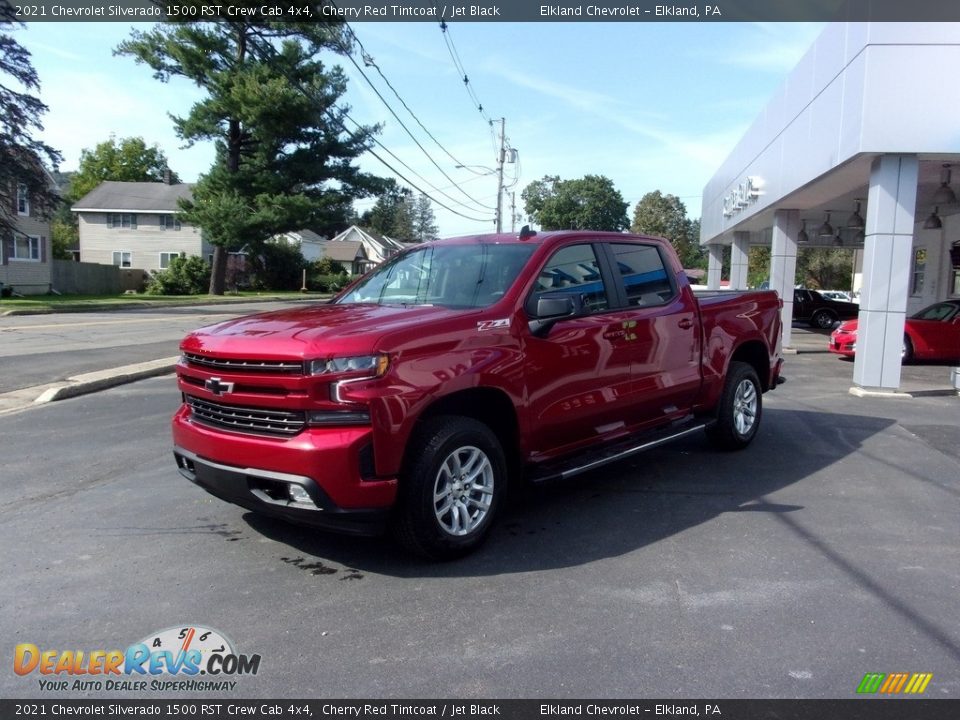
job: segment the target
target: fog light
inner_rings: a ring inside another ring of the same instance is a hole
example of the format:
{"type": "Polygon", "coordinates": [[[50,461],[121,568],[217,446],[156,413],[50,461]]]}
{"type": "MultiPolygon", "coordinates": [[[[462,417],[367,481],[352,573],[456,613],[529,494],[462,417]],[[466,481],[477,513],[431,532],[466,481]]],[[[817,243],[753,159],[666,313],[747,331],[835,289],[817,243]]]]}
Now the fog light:
{"type": "Polygon", "coordinates": [[[313,504],[312,498],[309,495],[304,488],[299,485],[293,484],[289,484],[289,494],[292,501],[298,503],[304,503],[313,504]]]}

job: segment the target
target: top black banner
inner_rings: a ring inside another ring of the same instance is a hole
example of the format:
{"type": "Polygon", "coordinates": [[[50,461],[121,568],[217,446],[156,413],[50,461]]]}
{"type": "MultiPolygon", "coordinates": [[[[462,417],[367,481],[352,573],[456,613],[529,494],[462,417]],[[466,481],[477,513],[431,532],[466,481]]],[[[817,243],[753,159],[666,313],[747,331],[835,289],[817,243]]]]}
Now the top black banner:
{"type": "Polygon", "coordinates": [[[210,0],[38,0],[34,1],[0,0],[0,20],[17,20],[25,22],[180,21],[317,22],[340,20],[351,22],[730,22],[864,21],[881,22],[924,21],[960,21],[960,2],[953,0],[797,0],[786,2],[771,0],[713,0],[710,4],[683,1],[670,3],[641,0],[595,0],[591,2],[559,2],[548,0],[476,0],[472,3],[417,0],[374,2],[359,0],[322,0],[318,2],[281,0],[210,0]]]}

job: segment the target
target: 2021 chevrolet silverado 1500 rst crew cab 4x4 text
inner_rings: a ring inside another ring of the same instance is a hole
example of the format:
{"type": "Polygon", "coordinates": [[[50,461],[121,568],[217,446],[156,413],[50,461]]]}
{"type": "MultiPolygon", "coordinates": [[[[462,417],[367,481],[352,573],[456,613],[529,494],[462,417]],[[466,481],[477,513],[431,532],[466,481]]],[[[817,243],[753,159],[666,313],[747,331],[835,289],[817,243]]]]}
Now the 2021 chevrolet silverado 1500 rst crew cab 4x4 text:
{"type": "Polygon", "coordinates": [[[310,525],[369,535],[389,524],[406,547],[431,558],[453,557],[473,549],[488,532],[509,482],[570,476],[703,428],[720,448],[743,448],[755,437],[761,417],[762,394],[776,386],[780,371],[780,302],[774,291],[694,295],[669,242],[651,237],[587,231],[527,233],[463,238],[425,244],[400,252],[328,302],[240,318],[197,330],[183,339],[177,375],[184,402],[172,421],[175,457],[181,473],[213,494],[247,508],[310,525]]]}

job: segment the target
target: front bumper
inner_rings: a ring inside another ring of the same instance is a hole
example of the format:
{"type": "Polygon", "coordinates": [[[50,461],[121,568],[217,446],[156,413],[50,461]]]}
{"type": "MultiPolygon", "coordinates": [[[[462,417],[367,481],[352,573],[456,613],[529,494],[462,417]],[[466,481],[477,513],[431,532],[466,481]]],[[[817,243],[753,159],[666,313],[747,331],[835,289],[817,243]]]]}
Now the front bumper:
{"type": "Polygon", "coordinates": [[[382,531],[396,496],[396,478],[373,477],[373,461],[367,455],[371,450],[371,428],[311,428],[291,438],[262,437],[220,430],[191,420],[189,408],[182,407],[173,418],[174,456],[181,474],[215,496],[243,507],[297,523],[354,534],[371,535],[382,531]],[[294,501],[291,487],[301,501],[294,501]]]}
{"type": "Polygon", "coordinates": [[[849,357],[854,357],[857,337],[856,334],[836,332],[831,334],[828,350],[833,353],[849,357]]]}

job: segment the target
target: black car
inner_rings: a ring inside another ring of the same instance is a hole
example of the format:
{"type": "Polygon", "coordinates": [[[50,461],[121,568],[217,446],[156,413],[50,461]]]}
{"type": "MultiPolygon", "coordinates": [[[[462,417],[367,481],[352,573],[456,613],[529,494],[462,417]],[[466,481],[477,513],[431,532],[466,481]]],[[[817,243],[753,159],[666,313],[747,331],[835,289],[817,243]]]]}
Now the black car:
{"type": "Polygon", "coordinates": [[[838,321],[854,319],[858,317],[860,306],[856,303],[833,300],[825,297],[816,291],[805,289],[794,289],[793,321],[805,322],[815,327],[826,329],[833,327],[838,321]]]}

